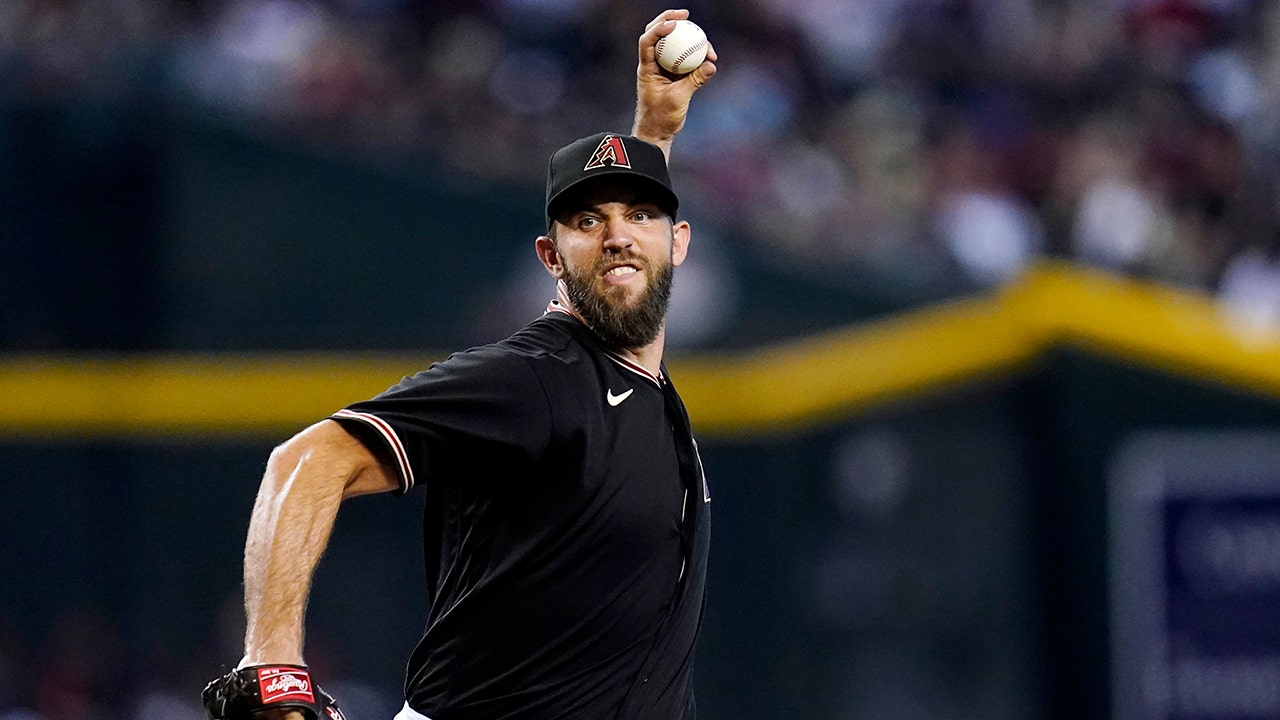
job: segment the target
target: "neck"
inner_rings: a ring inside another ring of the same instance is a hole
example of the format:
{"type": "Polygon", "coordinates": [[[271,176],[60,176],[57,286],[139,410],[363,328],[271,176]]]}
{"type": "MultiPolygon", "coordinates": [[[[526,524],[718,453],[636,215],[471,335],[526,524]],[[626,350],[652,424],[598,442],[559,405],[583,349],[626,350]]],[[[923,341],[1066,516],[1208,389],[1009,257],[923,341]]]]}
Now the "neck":
{"type": "MultiPolygon", "coordinates": [[[[656,376],[660,375],[661,365],[665,342],[665,322],[654,340],[645,346],[637,348],[609,348],[614,352],[644,368],[656,376]]],[[[585,325],[589,325],[573,306],[564,283],[561,281],[557,283],[556,300],[566,311],[585,325]]]]}

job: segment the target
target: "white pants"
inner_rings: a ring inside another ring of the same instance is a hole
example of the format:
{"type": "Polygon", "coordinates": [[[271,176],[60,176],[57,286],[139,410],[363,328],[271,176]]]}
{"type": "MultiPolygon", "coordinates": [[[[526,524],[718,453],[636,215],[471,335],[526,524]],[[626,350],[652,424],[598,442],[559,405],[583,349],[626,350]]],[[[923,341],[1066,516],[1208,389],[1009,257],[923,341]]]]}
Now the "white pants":
{"type": "Polygon", "coordinates": [[[410,708],[406,701],[406,703],[399,713],[392,720],[430,720],[430,719],[410,708]]]}

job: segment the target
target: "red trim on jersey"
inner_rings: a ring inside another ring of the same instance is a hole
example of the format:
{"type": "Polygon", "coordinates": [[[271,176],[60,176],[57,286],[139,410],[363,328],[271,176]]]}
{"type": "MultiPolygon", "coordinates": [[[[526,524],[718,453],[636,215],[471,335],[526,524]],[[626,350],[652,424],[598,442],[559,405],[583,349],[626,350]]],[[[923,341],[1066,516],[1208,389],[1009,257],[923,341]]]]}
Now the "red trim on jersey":
{"type": "Polygon", "coordinates": [[[558,300],[554,299],[548,303],[545,313],[555,312],[565,314],[580,320],[580,319],[575,312],[561,304],[558,300]]]}
{"type": "Polygon", "coordinates": [[[358,420],[371,426],[382,435],[393,451],[397,461],[401,476],[405,483],[404,491],[411,489],[415,483],[412,471],[405,448],[392,427],[383,419],[371,414],[342,409],[334,413],[332,417],[358,420]]]}
{"type": "Polygon", "coordinates": [[[567,289],[563,282],[558,282],[556,289],[556,296],[547,304],[546,313],[555,312],[566,314],[585,324],[585,322],[573,307],[572,303],[568,296],[567,289]]]}
{"type": "Polygon", "coordinates": [[[663,383],[663,378],[659,375],[655,375],[642,366],[622,356],[611,351],[606,351],[606,356],[611,360],[625,369],[642,376],[646,379],[661,387],[663,383]]]}

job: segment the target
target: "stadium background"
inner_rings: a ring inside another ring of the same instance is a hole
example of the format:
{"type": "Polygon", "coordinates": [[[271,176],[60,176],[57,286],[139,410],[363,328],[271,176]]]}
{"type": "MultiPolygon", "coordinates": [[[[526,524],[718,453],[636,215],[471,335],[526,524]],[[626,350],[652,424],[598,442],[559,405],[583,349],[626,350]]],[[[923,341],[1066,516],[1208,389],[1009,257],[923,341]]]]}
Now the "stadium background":
{"type": "MultiPolygon", "coordinates": [[[[672,166],[698,243],[678,282],[670,359],[702,444],[715,506],[712,593],[698,679],[703,717],[1102,719],[1113,714],[1107,499],[1116,453],[1147,431],[1274,430],[1280,403],[1280,265],[1277,261],[1277,10],[1265,2],[761,0],[690,5],[717,45],[725,72],[699,96],[672,166]]],[[[190,2],[17,0],[0,4],[0,535],[0,718],[199,718],[194,691],[239,655],[239,555],[253,493],[269,449],[295,429],[459,347],[500,337],[540,311],[549,291],[528,250],[541,225],[541,178],[550,149],[601,127],[628,128],[635,33],[661,8],[575,0],[416,3],[400,0],[190,2]]],[[[309,659],[356,719],[390,716],[403,658],[422,620],[415,500],[364,498],[345,507],[310,608],[309,659]]]]}

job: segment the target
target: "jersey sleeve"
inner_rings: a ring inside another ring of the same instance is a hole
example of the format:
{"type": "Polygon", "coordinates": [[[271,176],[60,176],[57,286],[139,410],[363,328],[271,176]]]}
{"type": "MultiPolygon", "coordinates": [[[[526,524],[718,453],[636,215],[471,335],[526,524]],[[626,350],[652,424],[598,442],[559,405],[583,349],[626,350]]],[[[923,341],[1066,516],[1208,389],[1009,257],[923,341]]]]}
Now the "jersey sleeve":
{"type": "Polygon", "coordinates": [[[401,494],[432,477],[463,467],[483,476],[487,465],[515,458],[535,459],[547,446],[551,425],[551,409],[541,382],[524,357],[488,347],[459,353],[402,381],[375,397],[349,406],[331,415],[373,451],[390,459],[397,472],[401,494]]]}

